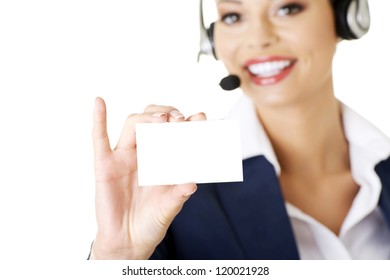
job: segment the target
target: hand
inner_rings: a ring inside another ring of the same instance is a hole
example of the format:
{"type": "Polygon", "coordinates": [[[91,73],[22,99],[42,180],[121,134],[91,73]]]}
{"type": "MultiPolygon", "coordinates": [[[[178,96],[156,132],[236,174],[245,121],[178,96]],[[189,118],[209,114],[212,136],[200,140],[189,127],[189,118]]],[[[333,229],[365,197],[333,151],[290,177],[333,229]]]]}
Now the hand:
{"type": "Polygon", "coordinates": [[[143,114],[135,114],[128,117],[117,145],[113,151],[110,147],[109,138],[107,134],[106,107],[103,99],[97,97],[95,103],[93,132],[95,176],[96,182],[96,212],[98,228],[97,234],[92,248],[91,259],[148,259],[164,237],[169,226],[174,218],[179,212],[183,205],[196,190],[196,185],[192,183],[180,185],[144,187],[138,187],[135,128],[135,123],[155,123],[206,120],[206,116],[202,112],[186,119],[178,110],[172,107],[151,105],[147,107],[143,114]]]}

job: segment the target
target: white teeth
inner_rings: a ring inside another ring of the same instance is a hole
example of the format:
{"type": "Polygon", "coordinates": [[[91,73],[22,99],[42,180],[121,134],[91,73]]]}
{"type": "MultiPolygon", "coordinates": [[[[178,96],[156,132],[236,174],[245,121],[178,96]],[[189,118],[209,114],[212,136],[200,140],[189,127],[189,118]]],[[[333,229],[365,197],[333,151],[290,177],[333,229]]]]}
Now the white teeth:
{"type": "Polygon", "coordinates": [[[265,62],[263,63],[253,64],[248,67],[249,71],[253,74],[257,76],[260,76],[265,78],[274,76],[280,73],[282,70],[291,65],[292,61],[284,60],[282,61],[265,62]]]}

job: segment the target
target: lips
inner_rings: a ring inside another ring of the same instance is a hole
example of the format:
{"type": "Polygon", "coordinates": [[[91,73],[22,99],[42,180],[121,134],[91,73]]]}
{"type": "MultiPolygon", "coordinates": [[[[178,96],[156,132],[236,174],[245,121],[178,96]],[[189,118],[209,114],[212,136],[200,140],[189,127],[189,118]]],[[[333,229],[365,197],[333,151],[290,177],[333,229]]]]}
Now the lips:
{"type": "Polygon", "coordinates": [[[289,75],[293,69],[296,63],[296,59],[288,57],[274,56],[267,56],[259,58],[253,59],[246,62],[244,66],[250,77],[253,82],[257,85],[264,86],[277,84],[289,75]]]}

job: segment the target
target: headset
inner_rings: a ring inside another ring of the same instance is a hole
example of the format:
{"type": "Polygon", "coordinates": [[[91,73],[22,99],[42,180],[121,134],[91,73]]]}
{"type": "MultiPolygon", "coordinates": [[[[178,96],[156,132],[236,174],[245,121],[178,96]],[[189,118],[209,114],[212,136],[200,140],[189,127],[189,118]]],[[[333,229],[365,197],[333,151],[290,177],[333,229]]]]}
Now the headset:
{"type": "MultiPolygon", "coordinates": [[[[335,22],[337,35],[341,38],[347,40],[359,39],[367,33],[369,29],[371,20],[370,19],[368,0],[331,0],[335,16],[335,22]]],[[[203,13],[203,0],[200,0],[200,46],[198,56],[198,62],[202,54],[203,55],[211,55],[217,59],[214,46],[214,23],[211,24],[209,28],[205,28],[203,13]]]]}

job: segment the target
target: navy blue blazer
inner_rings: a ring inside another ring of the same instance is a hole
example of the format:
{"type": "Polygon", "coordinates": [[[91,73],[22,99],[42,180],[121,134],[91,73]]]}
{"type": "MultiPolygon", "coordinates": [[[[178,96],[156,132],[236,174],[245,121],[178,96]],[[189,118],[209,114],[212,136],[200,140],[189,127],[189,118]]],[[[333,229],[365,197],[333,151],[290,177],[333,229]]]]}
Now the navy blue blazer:
{"type": "MultiPolygon", "coordinates": [[[[276,260],[299,259],[299,255],[291,224],[288,216],[277,176],[273,167],[264,156],[258,156],[243,161],[244,182],[203,184],[199,185],[196,193],[187,201],[182,210],[175,219],[169,229],[165,238],[156,249],[151,259],[185,259],[189,260],[202,259],[218,259],[222,260],[231,259],[263,259],[276,260]]],[[[384,214],[387,223],[390,228],[390,158],[379,163],[375,169],[382,183],[382,191],[379,201],[379,205],[384,214]]]]}

